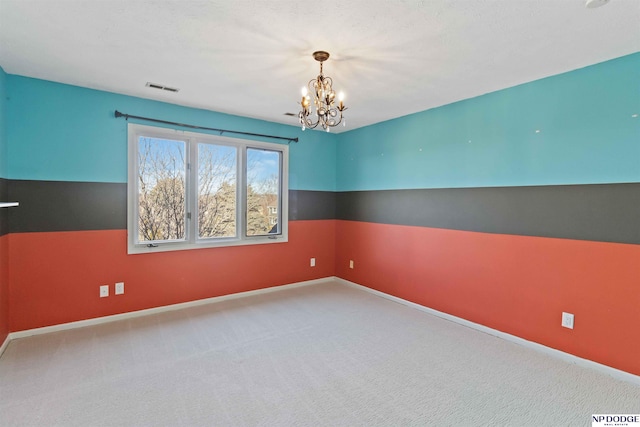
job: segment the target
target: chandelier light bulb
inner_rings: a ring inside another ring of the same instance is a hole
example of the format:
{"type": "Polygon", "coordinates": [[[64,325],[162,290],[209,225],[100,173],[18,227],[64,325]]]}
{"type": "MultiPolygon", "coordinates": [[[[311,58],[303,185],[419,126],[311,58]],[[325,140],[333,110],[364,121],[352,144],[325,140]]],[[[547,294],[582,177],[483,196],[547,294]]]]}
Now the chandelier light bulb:
{"type": "Polygon", "coordinates": [[[306,86],[303,86],[301,92],[303,97],[307,97],[308,93],[308,90],[306,86]]]}
{"type": "Polygon", "coordinates": [[[344,101],[345,96],[344,92],[340,91],[338,97],[339,101],[344,101]]]}

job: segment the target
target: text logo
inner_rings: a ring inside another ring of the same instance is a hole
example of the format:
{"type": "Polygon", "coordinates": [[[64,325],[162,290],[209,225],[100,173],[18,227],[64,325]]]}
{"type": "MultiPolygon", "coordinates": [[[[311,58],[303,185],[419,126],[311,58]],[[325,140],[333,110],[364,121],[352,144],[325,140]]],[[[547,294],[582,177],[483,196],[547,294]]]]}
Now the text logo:
{"type": "Polygon", "coordinates": [[[592,417],[592,427],[598,427],[602,426],[613,427],[640,427],[640,414],[593,414],[592,417]]]}

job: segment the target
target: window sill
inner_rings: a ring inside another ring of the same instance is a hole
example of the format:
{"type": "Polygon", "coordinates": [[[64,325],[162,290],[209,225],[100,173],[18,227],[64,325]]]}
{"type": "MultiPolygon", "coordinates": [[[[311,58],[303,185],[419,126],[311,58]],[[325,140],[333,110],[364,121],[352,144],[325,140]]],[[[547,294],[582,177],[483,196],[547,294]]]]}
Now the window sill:
{"type": "Polygon", "coordinates": [[[288,242],[288,237],[284,235],[275,235],[273,236],[263,236],[246,239],[232,239],[214,242],[210,241],[203,241],[196,243],[183,242],[159,243],[155,246],[139,245],[129,245],[128,254],[141,254],[199,249],[222,248],[241,246],[267,244],[284,243],[288,242]]]}

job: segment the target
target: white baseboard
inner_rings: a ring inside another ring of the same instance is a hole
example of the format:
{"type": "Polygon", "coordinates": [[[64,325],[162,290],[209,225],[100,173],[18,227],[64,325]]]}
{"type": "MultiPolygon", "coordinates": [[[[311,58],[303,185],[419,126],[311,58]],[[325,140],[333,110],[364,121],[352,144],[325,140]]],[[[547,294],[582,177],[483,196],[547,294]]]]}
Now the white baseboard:
{"type": "Polygon", "coordinates": [[[619,380],[635,384],[640,386],[640,376],[586,359],[534,342],[469,321],[452,315],[429,308],[416,303],[375,290],[341,278],[336,277],[335,280],[348,286],[362,290],[387,299],[422,311],[433,315],[488,334],[523,346],[579,366],[595,370],[619,380]]]}
{"type": "Polygon", "coordinates": [[[128,319],[187,308],[257,295],[280,291],[305,286],[330,282],[334,280],[334,276],[323,278],[249,291],[242,292],[181,303],[107,316],[37,328],[9,333],[9,335],[0,349],[0,355],[10,340],[71,329],[128,319]]]}
{"type": "Polygon", "coordinates": [[[552,348],[503,332],[442,312],[361,285],[335,276],[249,291],[164,306],[73,322],[14,332],[10,333],[0,347],[0,357],[6,349],[10,341],[14,339],[111,322],[203,305],[268,293],[317,284],[328,283],[334,281],[422,311],[430,314],[520,345],[582,367],[593,369],[617,379],[635,384],[640,386],[640,376],[620,370],[552,348]]]}
{"type": "Polygon", "coordinates": [[[0,358],[4,352],[9,344],[10,338],[11,337],[7,336],[2,344],[1,346],[0,344],[0,358]]]}

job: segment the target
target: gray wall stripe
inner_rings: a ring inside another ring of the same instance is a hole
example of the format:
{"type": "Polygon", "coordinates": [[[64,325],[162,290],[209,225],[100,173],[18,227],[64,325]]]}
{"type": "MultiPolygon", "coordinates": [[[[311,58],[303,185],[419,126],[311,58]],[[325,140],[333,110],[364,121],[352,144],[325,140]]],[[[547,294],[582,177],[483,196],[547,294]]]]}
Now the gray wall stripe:
{"type": "Polygon", "coordinates": [[[495,233],[625,243],[640,244],[640,183],[612,184],[479,188],[401,190],[337,192],[336,209],[338,219],[495,233]]]}
{"type": "Polygon", "coordinates": [[[19,201],[20,207],[11,208],[9,215],[9,225],[11,233],[22,232],[70,231],[91,230],[126,229],[127,185],[122,183],[103,183],[19,180],[10,180],[9,185],[9,198],[19,201]]]}
{"type": "Polygon", "coordinates": [[[332,192],[300,190],[289,190],[289,220],[311,220],[336,219],[336,193],[332,192]]]}
{"type": "MultiPolygon", "coordinates": [[[[4,217],[0,216],[0,231],[5,230],[15,233],[28,232],[98,230],[127,229],[127,183],[104,183],[20,180],[0,180],[0,192],[3,185],[8,186],[8,198],[21,202],[19,207],[7,209],[8,213],[0,214],[8,217],[8,224],[2,222],[4,217]]],[[[335,219],[335,192],[291,190],[289,194],[289,220],[335,219]]]]}
{"type": "MultiPolygon", "coordinates": [[[[14,208],[0,208],[0,236],[2,236],[9,233],[9,225],[8,221],[9,215],[9,210],[14,208]]],[[[6,179],[0,178],[0,201],[5,202],[12,201],[8,199],[8,182],[6,179]]]]}
{"type": "MultiPolygon", "coordinates": [[[[441,189],[395,190],[340,192],[289,190],[289,220],[306,220],[337,219],[507,234],[640,244],[640,183],[620,184],[441,189]]],[[[6,190],[5,200],[18,200],[21,206],[0,212],[0,235],[10,232],[27,232],[126,229],[126,183],[103,183],[7,180],[0,179],[0,195],[6,190]]]]}

